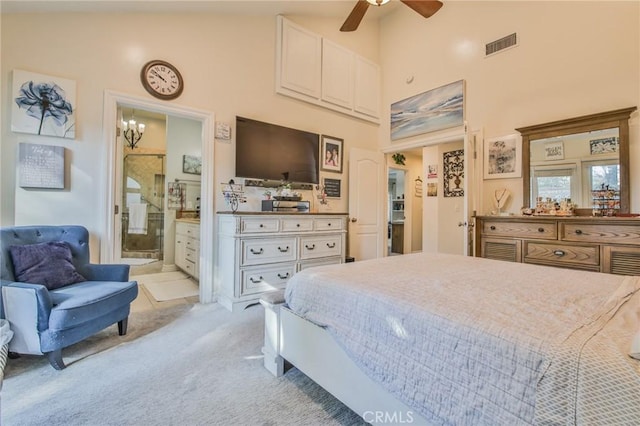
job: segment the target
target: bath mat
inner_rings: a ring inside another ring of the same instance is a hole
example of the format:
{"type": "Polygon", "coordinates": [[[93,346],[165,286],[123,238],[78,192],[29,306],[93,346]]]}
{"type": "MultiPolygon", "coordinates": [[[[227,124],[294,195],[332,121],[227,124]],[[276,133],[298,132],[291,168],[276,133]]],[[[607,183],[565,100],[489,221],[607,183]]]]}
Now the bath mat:
{"type": "Polygon", "coordinates": [[[146,288],[155,300],[159,302],[199,295],[199,288],[197,282],[189,278],[185,273],[178,271],[168,272],[133,276],[129,279],[135,280],[146,288]]]}
{"type": "Polygon", "coordinates": [[[181,298],[196,296],[199,294],[199,286],[192,280],[188,278],[175,281],[162,281],[143,283],[143,284],[151,294],[155,300],[161,302],[181,298]]]}

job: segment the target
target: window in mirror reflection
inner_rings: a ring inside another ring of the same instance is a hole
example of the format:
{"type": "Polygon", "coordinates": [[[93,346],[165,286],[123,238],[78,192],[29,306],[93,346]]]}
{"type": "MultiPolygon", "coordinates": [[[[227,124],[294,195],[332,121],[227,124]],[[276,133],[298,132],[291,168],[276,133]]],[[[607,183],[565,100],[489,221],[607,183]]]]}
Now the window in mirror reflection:
{"type": "Polygon", "coordinates": [[[618,144],[618,129],[615,128],[549,138],[530,141],[530,197],[530,205],[535,206],[538,196],[545,200],[549,199],[558,203],[568,198],[579,207],[586,208],[591,208],[593,204],[593,192],[604,188],[619,191],[620,187],[620,178],[618,144]],[[561,142],[563,147],[563,155],[558,159],[549,160],[545,158],[545,146],[549,146],[561,142]]]}
{"type": "Polygon", "coordinates": [[[548,168],[536,167],[532,172],[532,195],[531,205],[536,205],[535,201],[539,196],[544,200],[550,199],[558,202],[565,199],[570,199],[574,202],[578,202],[576,191],[576,172],[575,167],[548,168]]]}

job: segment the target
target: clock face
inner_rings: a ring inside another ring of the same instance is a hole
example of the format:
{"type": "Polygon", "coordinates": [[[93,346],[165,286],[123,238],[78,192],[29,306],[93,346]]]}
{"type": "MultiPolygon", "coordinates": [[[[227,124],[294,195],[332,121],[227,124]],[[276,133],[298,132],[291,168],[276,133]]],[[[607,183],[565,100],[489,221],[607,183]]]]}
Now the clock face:
{"type": "Polygon", "coordinates": [[[172,65],[164,61],[156,60],[146,63],[141,72],[141,80],[146,90],[152,95],[158,98],[167,100],[177,98],[183,92],[183,80],[181,75],[177,69],[172,65]]]}

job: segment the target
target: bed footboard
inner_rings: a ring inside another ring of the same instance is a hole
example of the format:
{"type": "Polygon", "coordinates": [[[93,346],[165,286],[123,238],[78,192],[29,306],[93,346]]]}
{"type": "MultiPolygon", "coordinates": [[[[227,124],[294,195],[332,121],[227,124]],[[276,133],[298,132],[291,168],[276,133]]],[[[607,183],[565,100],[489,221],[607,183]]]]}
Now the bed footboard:
{"type": "Polygon", "coordinates": [[[290,363],[358,414],[367,422],[373,424],[430,424],[417,412],[400,401],[381,386],[366,375],[344,351],[326,330],[300,317],[284,306],[280,306],[278,313],[280,325],[278,335],[279,347],[278,356],[283,362],[290,363]]]}
{"type": "Polygon", "coordinates": [[[285,371],[285,360],[279,355],[280,341],[280,310],[285,302],[283,290],[278,290],[265,293],[261,296],[260,303],[265,308],[264,344],[262,351],[264,358],[264,367],[275,376],[279,377],[283,375],[285,371]]]}

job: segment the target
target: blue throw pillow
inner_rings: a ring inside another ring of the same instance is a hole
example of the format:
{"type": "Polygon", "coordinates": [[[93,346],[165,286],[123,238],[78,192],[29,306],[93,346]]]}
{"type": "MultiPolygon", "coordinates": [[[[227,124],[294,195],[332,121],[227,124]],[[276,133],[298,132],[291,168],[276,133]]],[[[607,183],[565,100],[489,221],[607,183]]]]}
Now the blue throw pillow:
{"type": "Polygon", "coordinates": [[[11,255],[14,268],[15,277],[17,281],[44,285],[50,290],[78,282],[85,281],[85,278],[77,272],[71,260],[72,256],[70,246],[65,242],[58,241],[54,242],[50,242],[27,245],[16,245],[8,247],[11,255]]]}

